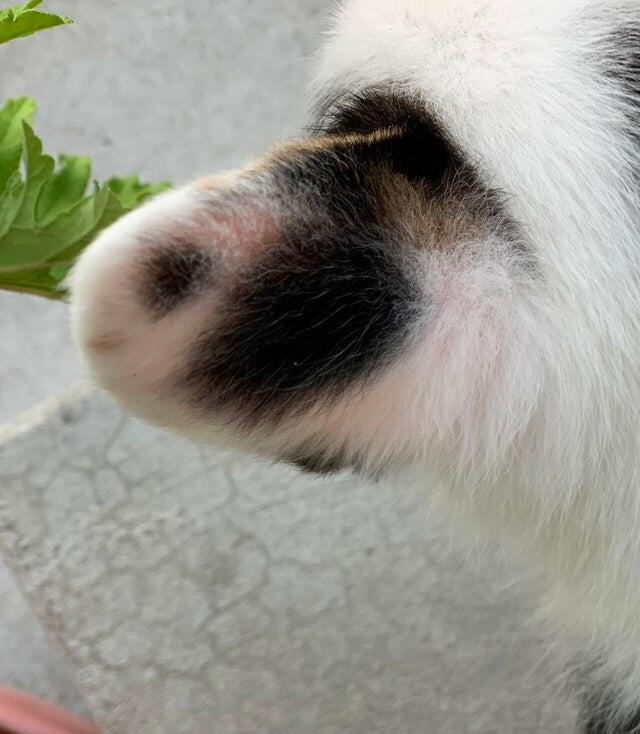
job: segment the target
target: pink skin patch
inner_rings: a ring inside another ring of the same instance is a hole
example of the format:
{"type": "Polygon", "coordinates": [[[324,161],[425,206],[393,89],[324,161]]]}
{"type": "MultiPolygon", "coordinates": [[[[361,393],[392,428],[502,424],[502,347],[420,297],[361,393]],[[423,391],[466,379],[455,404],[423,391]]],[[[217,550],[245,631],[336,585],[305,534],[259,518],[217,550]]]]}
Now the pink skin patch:
{"type": "Polygon", "coordinates": [[[283,215],[281,204],[271,195],[266,193],[270,188],[269,183],[270,174],[268,170],[256,174],[250,167],[234,173],[202,179],[190,187],[197,205],[195,216],[189,223],[189,229],[196,241],[210,244],[218,252],[232,259],[254,257],[281,239],[283,215]]]}
{"type": "Polygon", "coordinates": [[[256,205],[250,202],[241,205],[234,211],[227,211],[215,212],[211,220],[204,225],[202,233],[196,234],[206,237],[208,231],[215,240],[215,249],[230,261],[249,260],[255,259],[260,253],[267,250],[281,239],[282,232],[277,213],[277,206],[274,202],[271,208],[262,202],[256,205]]]}

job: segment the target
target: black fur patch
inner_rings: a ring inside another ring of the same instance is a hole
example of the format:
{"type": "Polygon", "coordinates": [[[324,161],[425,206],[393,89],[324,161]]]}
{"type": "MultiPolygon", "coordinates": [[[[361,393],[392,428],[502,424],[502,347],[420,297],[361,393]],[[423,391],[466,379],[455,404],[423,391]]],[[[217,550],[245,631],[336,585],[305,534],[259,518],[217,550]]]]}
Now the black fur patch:
{"type": "Polygon", "coordinates": [[[212,253],[202,251],[189,243],[174,242],[170,245],[158,248],[145,262],[144,273],[141,283],[142,288],[141,297],[146,308],[157,318],[165,316],[207,285],[211,285],[214,268],[214,258],[212,253]]]}
{"type": "Polygon", "coordinates": [[[585,734],[637,734],[640,730],[640,711],[634,715],[622,721],[613,715],[613,708],[611,705],[601,704],[596,707],[591,707],[594,713],[590,713],[584,730],[585,734]]]}
{"type": "Polygon", "coordinates": [[[602,50],[598,45],[594,49],[595,63],[604,64],[604,70],[607,76],[614,79],[620,86],[627,111],[625,116],[627,132],[640,144],[640,11],[635,24],[626,23],[619,26],[609,40],[609,51],[604,53],[604,60],[602,50]]]}
{"type": "Polygon", "coordinates": [[[331,135],[364,134],[388,130],[396,131],[390,139],[367,145],[369,157],[385,162],[393,169],[415,182],[428,184],[432,188],[438,188],[449,179],[455,176],[459,184],[466,182],[469,187],[476,183],[473,173],[469,167],[465,166],[463,157],[450,140],[435,117],[427,112],[424,105],[420,101],[389,90],[373,88],[357,93],[341,93],[322,103],[318,112],[319,121],[314,129],[331,135]]]}
{"type": "Polygon", "coordinates": [[[626,86],[629,97],[637,108],[640,107],[640,12],[637,26],[623,30],[621,36],[622,47],[626,52],[623,59],[623,63],[620,68],[619,73],[626,86]]]}
{"type": "Polygon", "coordinates": [[[321,451],[312,452],[302,449],[284,458],[283,461],[291,464],[303,472],[312,474],[327,475],[338,473],[349,468],[345,461],[344,455],[339,453],[334,455],[329,455],[321,451]]]}
{"type": "Polygon", "coordinates": [[[355,147],[358,158],[369,165],[382,164],[422,188],[424,195],[432,200],[453,195],[457,198],[472,201],[471,207],[477,209],[479,218],[491,221],[493,229],[502,233],[510,241],[524,268],[532,270],[536,267],[531,249],[519,226],[508,213],[503,193],[484,185],[477,169],[453,141],[435,114],[430,111],[423,100],[406,94],[395,85],[391,85],[366,89],[360,92],[339,91],[328,96],[317,105],[316,115],[317,123],[310,130],[320,133],[340,136],[387,131],[392,133],[388,139],[355,147]]]}
{"type": "MultiPolygon", "coordinates": [[[[637,734],[640,730],[640,708],[635,712],[627,712],[623,715],[618,705],[618,695],[615,687],[605,688],[599,683],[595,684],[589,681],[591,672],[590,668],[586,668],[582,691],[583,697],[583,715],[582,720],[585,734],[637,734]]],[[[599,661],[595,660],[591,665],[595,671],[598,667],[599,661]]]]}
{"type": "Polygon", "coordinates": [[[343,229],[322,231],[305,231],[274,248],[250,268],[227,296],[228,306],[221,324],[201,337],[189,360],[192,366],[186,377],[187,384],[198,405],[207,410],[238,401],[245,415],[277,419],[285,411],[303,407],[313,400],[350,385],[392,360],[407,340],[421,301],[418,287],[398,252],[376,234],[343,229]]]}

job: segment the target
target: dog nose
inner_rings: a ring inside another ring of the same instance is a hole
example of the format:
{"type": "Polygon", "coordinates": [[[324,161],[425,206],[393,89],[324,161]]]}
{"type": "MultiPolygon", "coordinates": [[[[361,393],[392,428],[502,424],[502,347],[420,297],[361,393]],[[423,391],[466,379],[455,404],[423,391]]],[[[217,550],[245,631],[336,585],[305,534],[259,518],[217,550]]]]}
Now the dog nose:
{"type": "Polygon", "coordinates": [[[278,242],[281,207],[268,180],[269,172],[248,172],[209,178],[160,195],[116,222],[99,236],[80,257],[69,279],[71,298],[71,328],[73,337],[93,376],[128,409],[164,426],[174,422],[176,412],[191,421],[183,400],[164,410],[158,410],[159,394],[166,398],[167,383],[183,364],[190,347],[205,330],[213,328],[224,303],[227,311],[233,306],[228,284],[242,278],[249,265],[278,242]]]}

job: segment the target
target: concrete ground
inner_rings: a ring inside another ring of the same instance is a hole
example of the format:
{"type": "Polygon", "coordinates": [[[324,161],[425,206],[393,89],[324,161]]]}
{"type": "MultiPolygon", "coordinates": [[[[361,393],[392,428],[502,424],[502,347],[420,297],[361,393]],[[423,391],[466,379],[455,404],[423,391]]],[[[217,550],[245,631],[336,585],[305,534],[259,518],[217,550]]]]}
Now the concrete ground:
{"type": "MultiPolygon", "coordinates": [[[[83,712],[88,708],[106,731],[116,734],[300,734],[563,733],[574,730],[574,701],[555,684],[560,672],[527,622],[528,602],[510,588],[507,571],[495,563],[465,564],[466,550],[453,548],[447,530],[427,516],[422,487],[376,488],[343,476],[333,481],[308,479],[284,469],[191,447],[122,415],[108,400],[78,385],[81,374],[67,337],[65,306],[0,293],[0,545],[9,568],[0,567],[0,684],[17,685],[83,712]]],[[[77,0],[52,0],[51,7],[75,17],[76,25],[0,47],[0,96],[32,94],[40,104],[38,131],[49,151],[92,155],[97,177],[137,172],[147,179],[179,181],[239,163],[281,136],[297,131],[304,118],[303,83],[328,8],[319,0],[218,0],[88,3],[77,0]]]]}

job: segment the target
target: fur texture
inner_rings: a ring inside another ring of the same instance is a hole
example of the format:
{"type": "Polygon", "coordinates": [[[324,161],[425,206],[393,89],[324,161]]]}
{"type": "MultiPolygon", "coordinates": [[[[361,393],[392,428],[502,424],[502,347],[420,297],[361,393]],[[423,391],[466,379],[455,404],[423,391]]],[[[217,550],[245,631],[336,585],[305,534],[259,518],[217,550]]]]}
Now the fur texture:
{"type": "Polygon", "coordinates": [[[340,7],[315,71],[311,92],[320,112],[308,138],[282,147],[242,171],[199,182],[159,197],[112,227],[82,256],[71,278],[73,333],[97,380],[131,410],[155,422],[204,440],[292,461],[312,470],[333,470],[349,465],[372,475],[418,465],[447,489],[436,498],[461,525],[485,532],[531,568],[539,584],[545,618],[582,650],[598,689],[607,689],[606,726],[640,709],[640,205],[639,185],[640,3],[636,0],[351,0],[340,7]]]}

